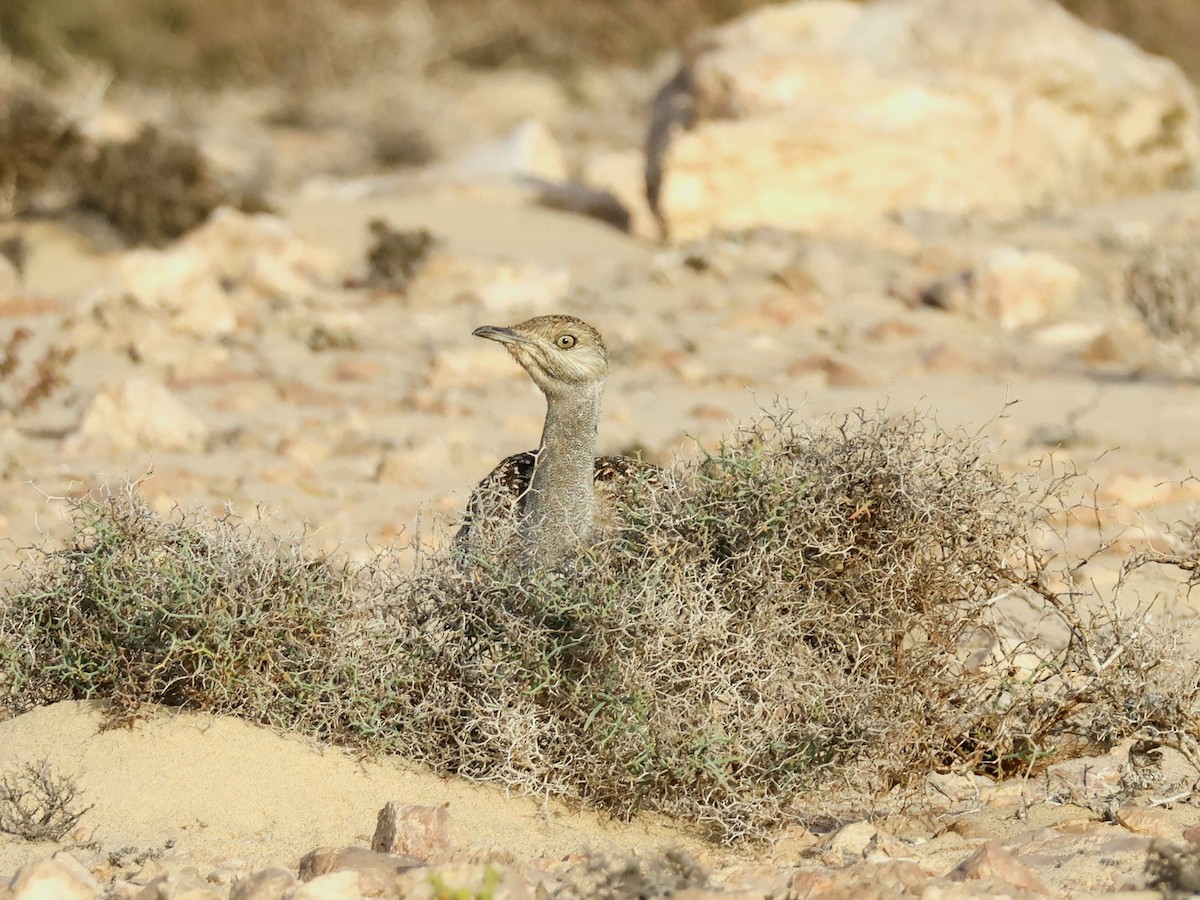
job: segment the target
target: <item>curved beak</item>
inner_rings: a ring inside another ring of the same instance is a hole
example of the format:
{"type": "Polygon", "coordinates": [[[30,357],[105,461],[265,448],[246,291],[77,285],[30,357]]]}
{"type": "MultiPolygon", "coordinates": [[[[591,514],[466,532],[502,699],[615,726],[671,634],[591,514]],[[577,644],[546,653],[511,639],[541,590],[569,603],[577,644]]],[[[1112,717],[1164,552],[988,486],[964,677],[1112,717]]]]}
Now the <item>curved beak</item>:
{"type": "Polygon", "coordinates": [[[523,344],[530,343],[529,339],[507,328],[487,325],[477,328],[472,332],[473,336],[484,338],[506,344],[523,344]]]}

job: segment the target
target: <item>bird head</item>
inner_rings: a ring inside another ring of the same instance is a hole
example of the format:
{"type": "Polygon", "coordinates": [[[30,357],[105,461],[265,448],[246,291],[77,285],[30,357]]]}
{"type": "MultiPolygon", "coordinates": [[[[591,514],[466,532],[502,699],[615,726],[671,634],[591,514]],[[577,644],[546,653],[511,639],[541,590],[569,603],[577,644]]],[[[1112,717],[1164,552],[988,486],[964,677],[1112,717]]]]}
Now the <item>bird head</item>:
{"type": "Polygon", "coordinates": [[[517,362],[523,367],[547,397],[587,387],[603,385],[608,373],[608,354],[600,334],[590,325],[574,317],[561,315],[536,317],[510,327],[483,326],[474,330],[473,335],[502,343],[517,362]]]}

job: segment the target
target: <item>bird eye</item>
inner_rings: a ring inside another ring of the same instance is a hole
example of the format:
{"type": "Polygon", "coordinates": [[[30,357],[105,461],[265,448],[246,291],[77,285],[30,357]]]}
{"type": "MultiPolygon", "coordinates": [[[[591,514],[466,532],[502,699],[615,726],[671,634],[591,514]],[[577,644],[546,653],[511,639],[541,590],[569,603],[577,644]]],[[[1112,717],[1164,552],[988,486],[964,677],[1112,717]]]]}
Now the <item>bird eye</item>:
{"type": "Polygon", "coordinates": [[[563,349],[570,349],[575,346],[577,342],[575,337],[569,334],[562,334],[557,340],[558,346],[563,349]]]}

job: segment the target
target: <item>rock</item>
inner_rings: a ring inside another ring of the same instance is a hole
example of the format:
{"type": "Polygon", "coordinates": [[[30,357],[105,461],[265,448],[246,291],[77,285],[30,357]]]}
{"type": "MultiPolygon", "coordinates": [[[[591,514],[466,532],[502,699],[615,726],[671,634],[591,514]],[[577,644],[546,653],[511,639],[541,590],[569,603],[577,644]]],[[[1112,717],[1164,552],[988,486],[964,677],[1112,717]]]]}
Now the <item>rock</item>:
{"type": "Polygon", "coordinates": [[[494,900],[528,900],[534,896],[533,885],[519,872],[513,868],[497,864],[478,865],[450,864],[410,870],[397,878],[398,896],[408,900],[438,900],[445,897],[488,897],[494,900]]]}
{"type": "Polygon", "coordinates": [[[997,841],[993,839],[954,868],[947,876],[949,880],[959,882],[992,879],[1003,883],[1011,887],[1040,894],[1047,893],[1047,889],[1037,878],[1031,869],[1020,862],[997,841]]]}
{"type": "MultiPolygon", "coordinates": [[[[912,292],[912,302],[947,310],[963,312],[994,321],[1009,331],[1040,324],[1069,310],[1078,300],[1083,278],[1079,270],[1047,253],[1002,247],[994,250],[978,265],[924,285],[912,292]]],[[[1038,335],[1054,334],[1044,328],[1038,335]]]]}
{"type": "Polygon", "coordinates": [[[104,286],[90,300],[91,311],[98,317],[111,318],[123,304],[132,303],[137,309],[161,314],[179,333],[207,339],[230,336],[239,326],[238,314],[255,301],[284,299],[293,302],[313,295],[321,286],[340,282],[339,263],[332,251],[295,238],[281,220],[269,215],[249,215],[229,209],[218,209],[207,222],[164,250],[131,250],[119,260],[115,284],[104,286]]]}
{"type": "Polygon", "coordinates": [[[487,281],[471,292],[485,311],[497,314],[513,314],[519,310],[546,309],[560,304],[571,287],[571,274],[567,268],[548,270],[535,266],[502,265],[491,272],[487,281]]]}
{"type": "Polygon", "coordinates": [[[1193,895],[1200,891],[1200,856],[1193,846],[1179,847],[1163,840],[1155,840],[1150,845],[1146,863],[1146,870],[1151,886],[1167,888],[1160,896],[1173,897],[1184,893],[1193,895]]]}
{"type": "Polygon", "coordinates": [[[358,885],[365,895],[392,890],[399,874],[423,864],[420,860],[409,857],[355,847],[337,848],[324,847],[315,849],[303,857],[299,866],[300,881],[308,882],[333,872],[353,871],[358,874],[358,885]]]}
{"type": "Polygon", "coordinates": [[[870,822],[859,821],[844,826],[827,839],[821,853],[821,859],[824,864],[833,867],[840,867],[864,858],[877,843],[881,830],[870,822]]]}
{"type": "Polygon", "coordinates": [[[677,239],[764,223],[810,230],[877,219],[892,211],[918,207],[960,215],[983,209],[1012,212],[1053,203],[1084,203],[1194,182],[1200,172],[1200,113],[1193,87],[1175,64],[1145,53],[1126,40],[1086,26],[1049,0],[1015,0],[1003,3],[962,3],[957,0],[896,0],[863,4],[800,1],[761,7],[694,40],[690,73],[697,124],[677,135],[667,154],[663,207],[677,239]]]}
{"type": "Polygon", "coordinates": [[[824,354],[818,354],[796,360],[787,367],[786,371],[789,376],[800,377],[810,374],[822,374],[826,385],[833,387],[870,387],[878,384],[880,379],[865,371],[849,361],[824,354]]]}
{"type": "Polygon", "coordinates": [[[205,224],[188,235],[184,244],[199,249],[209,261],[219,279],[250,289],[261,297],[286,297],[294,299],[312,291],[317,285],[335,285],[341,281],[340,263],[334,250],[296,237],[282,219],[268,214],[247,214],[228,208],[220,208],[213,213],[205,224]]]}
{"type": "Polygon", "coordinates": [[[1044,252],[1002,248],[993,252],[976,274],[971,292],[973,311],[997,322],[1005,329],[1012,330],[1040,323],[1071,308],[1077,302],[1082,282],[1082,275],[1078,269],[1044,252]]]}
{"type": "Polygon", "coordinates": [[[229,900],[282,900],[288,890],[295,886],[297,879],[290,871],[279,867],[272,867],[251,874],[234,882],[230,891],[229,900]]]}
{"type": "Polygon", "coordinates": [[[456,848],[449,832],[449,815],[445,808],[404,804],[389,802],[379,811],[376,828],[372,841],[372,850],[382,853],[401,854],[425,861],[444,858],[456,848]]]}
{"type": "Polygon", "coordinates": [[[180,872],[163,875],[155,879],[145,886],[142,891],[135,896],[135,900],[226,900],[222,892],[196,875],[189,872],[180,872]]]}
{"type": "Polygon", "coordinates": [[[529,176],[552,182],[566,182],[569,174],[561,146],[543,123],[527,119],[506,136],[481,146],[447,167],[448,174],[463,178],[518,178],[529,176]]]}
{"type": "Polygon", "coordinates": [[[947,830],[965,839],[972,840],[982,839],[989,840],[996,838],[996,823],[991,819],[975,815],[968,814],[955,819],[947,830]]]}
{"type": "Polygon", "coordinates": [[[126,253],[119,262],[118,271],[121,288],[125,296],[142,309],[167,313],[175,329],[183,333],[203,338],[219,338],[232,334],[237,326],[236,314],[226,291],[218,280],[210,259],[199,247],[183,244],[164,251],[137,250],[126,253]]]}
{"type": "Polygon", "coordinates": [[[1119,824],[1129,831],[1136,834],[1180,842],[1184,839],[1183,826],[1177,817],[1167,810],[1154,807],[1127,806],[1116,809],[1114,817],[1119,824]]]}
{"type": "Polygon", "coordinates": [[[47,858],[32,862],[20,868],[13,877],[8,889],[2,896],[7,900],[94,900],[102,895],[94,878],[88,873],[78,871],[83,867],[72,858],[70,862],[56,858],[47,858]]]}
{"type": "Polygon", "coordinates": [[[100,445],[119,450],[143,449],[192,450],[201,448],[209,435],[208,426],[160,383],[134,377],[114,387],[102,388],[92,399],[85,410],[77,430],[67,441],[67,452],[76,452],[90,445],[100,445]]]}
{"type": "MultiPolygon", "coordinates": [[[[347,870],[329,873],[318,877],[293,889],[288,896],[288,900],[361,900],[364,895],[359,886],[359,875],[356,871],[347,870]]],[[[394,894],[391,896],[408,896],[401,894],[394,894]]]]}

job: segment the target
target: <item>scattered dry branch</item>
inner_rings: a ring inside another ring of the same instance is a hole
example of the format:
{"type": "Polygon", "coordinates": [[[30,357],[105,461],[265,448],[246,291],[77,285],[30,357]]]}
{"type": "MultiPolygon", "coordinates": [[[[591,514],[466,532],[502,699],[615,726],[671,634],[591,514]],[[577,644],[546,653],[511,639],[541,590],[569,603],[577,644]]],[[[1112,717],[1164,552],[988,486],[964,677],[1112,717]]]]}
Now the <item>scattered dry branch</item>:
{"type": "Polygon", "coordinates": [[[81,818],[92,806],[80,808],[77,803],[82,793],[74,779],[54,772],[47,760],[28,764],[20,771],[6,773],[0,780],[0,831],[15,835],[29,841],[59,841],[74,829],[81,818]]]}

